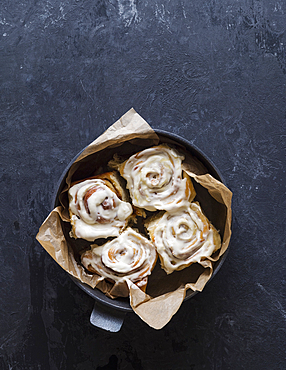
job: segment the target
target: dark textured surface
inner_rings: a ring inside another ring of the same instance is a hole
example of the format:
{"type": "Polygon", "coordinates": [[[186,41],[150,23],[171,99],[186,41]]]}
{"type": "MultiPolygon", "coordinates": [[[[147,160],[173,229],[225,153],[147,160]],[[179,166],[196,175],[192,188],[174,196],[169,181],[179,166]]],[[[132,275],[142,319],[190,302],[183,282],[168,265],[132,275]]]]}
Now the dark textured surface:
{"type": "Polygon", "coordinates": [[[277,0],[209,0],[140,1],[132,0],[25,0],[2,0],[0,6],[1,124],[0,129],[1,175],[0,320],[0,369],[74,369],[78,370],[105,369],[165,369],[169,370],[190,369],[286,369],[286,312],[285,185],[286,57],[285,52],[286,2],[277,0]],[[220,272],[204,291],[185,303],[167,326],[159,331],[152,330],[133,314],[129,314],[120,332],[114,335],[94,328],[88,323],[94,301],[78,288],[34,239],[38,228],[49,212],[53,193],[61,173],[77,152],[89,143],[132,106],[155,128],[168,130],[185,137],[206,153],[220,170],[233,193],[233,234],[230,253],[220,272]]]}

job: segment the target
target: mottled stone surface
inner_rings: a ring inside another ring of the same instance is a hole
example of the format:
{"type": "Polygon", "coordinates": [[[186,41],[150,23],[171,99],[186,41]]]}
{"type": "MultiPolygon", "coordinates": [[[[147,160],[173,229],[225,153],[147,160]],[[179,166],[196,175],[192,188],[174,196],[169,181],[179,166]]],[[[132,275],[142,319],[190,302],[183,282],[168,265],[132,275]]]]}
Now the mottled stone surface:
{"type": "Polygon", "coordinates": [[[68,369],[83,370],[124,369],[149,370],[286,369],[286,304],[285,191],[286,56],[285,52],[286,2],[277,0],[175,0],[171,1],[103,0],[2,0],[0,6],[0,98],[1,208],[0,285],[0,368],[23,370],[68,369]],[[38,228],[49,212],[58,179],[66,166],[75,155],[132,106],[155,128],[164,129],[185,137],[206,153],[218,167],[233,193],[233,234],[230,252],[221,270],[204,291],[185,303],[167,326],[159,331],[151,329],[132,313],[128,315],[120,332],[111,334],[92,327],[88,321],[94,301],[78,288],[34,239],[38,228]]]}

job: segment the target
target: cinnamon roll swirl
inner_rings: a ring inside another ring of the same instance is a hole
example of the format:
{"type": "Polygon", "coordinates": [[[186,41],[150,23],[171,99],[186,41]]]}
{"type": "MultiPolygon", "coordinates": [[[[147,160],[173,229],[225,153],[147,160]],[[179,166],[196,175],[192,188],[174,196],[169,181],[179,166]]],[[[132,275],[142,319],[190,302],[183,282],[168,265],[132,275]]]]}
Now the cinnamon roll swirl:
{"type": "Polygon", "coordinates": [[[120,236],[102,246],[93,245],[91,250],[85,252],[81,257],[81,262],[88,271],[95,273],[108,280],[114,283],[126,282],[130,281],[139,286],[144,291],[146,288],[148,277],[155,265],[157,257],[156,249],[155,248],[151,241],[131,228],[127,228],[120,236]]]}
{"type": "Polygon", "coordinates": [[[221,239],[218,232],[204,215],[199,204],[195,202],[171,212],[167,212],[152,219],[146,223],[146,227],[149,233],[159,255],[162,268],[169,274],[176,270],[181,270],[196,262],[200,263],[204,259],[211,256],[217,250],[221,247],[221,239]]]}
{"type": "Polygon", "coordinates": [[[187,173],[182,170],[182,162],[185,157],[181,155],[174,149],[164,144],[146,149],[132,156],[118,167],[120,174],[125,178],[132,200],[134,206],[143,208],[149,211],[164,210],[170,210],[181,206],[187,202],[193,200],[195,196],[195,191],[191,180],[187,173]]]}
{"type": "Polygon", "coordinates": [[[116,176],[116,172],[110,172],[73,184],[68,192],[70,220],[72,226],[71,237],[84,239],[88,241],[93,241],[98,238],[116,237],[126,228],[129,219],[133,212],[132,206],[127,202],[121,199],[126,199],[126,195],[124,194],[124,190],[116,176]]]}

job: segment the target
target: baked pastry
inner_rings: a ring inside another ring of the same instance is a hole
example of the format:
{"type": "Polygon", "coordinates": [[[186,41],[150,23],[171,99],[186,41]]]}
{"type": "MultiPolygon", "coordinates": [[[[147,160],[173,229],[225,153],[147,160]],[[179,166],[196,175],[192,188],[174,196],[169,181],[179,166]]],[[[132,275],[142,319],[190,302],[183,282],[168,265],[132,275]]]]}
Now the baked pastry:
{"type": "Polygon", "coordinates": [[[174,211],[162,213],[148,220],[145,225],[155,246],[160,258],[162,268],[169,274],[176,270],[181,270],[196,262],[200,263],[204,259],[211,256],[217,250],[221,247],[221,239],[219,233],[204,215],[199,204],[195,202],[174,211]]]}
{"type": "Polygon", "coordinates": [[[134,283],[145,291],[147,284],[148,277],[155,265],[157,258],[156,250],[152,242],[142,235],[131,228],[127,228],[120,236],[101,246],[93,245],[91,250],[89,250],[82,254],[81,261],[85,268],[90,272],[95,273],[113,283],[118,283],[130,281],[134,283]]]}
{"type": "Polygon", "coordinates": [[[70,221],[72,226],[70,236],[74,238],[81,238],[89,241],[93,241],[98,238],[117,237],[126,228],[133,211],[131,204],[125,201],[128,199],[126,192],[120,183],[119,177],[115,171],[93,177],[73,184],[68,192],[70,221]]]}
{"type": "Polygon", "coordinates": [[[127,186],[134,206],[143,208],[149,211],[164,210],[170,210],[181,206],[194,199],[195,195],[195,191],[191,180],[187,173],[182,170],[182,162],[185,157],[181,155],[174,149],[165,144],[152,147],[139,152],[128,159],[117,167],[121,175],[127,182],[127,186]]]}

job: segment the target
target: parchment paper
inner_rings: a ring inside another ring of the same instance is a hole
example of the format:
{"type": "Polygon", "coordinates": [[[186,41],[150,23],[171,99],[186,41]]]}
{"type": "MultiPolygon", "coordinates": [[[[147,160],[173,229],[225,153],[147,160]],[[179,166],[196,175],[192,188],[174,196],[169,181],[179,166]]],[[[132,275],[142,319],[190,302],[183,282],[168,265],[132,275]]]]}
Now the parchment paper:
{"type": "MultiPolygon", "coordinates": [[[[211,176],[196,158],[187,155],[183,165],[186,172],[193,178],[195,187],[199,188],[201,196],[200,202],[203,210],[209,219],[222,234],[222,246],[220,250],[200,264],[194,264],[184,270],[167,275],[157,264],[150,277],[146,294],[135,285],[129,282],[122,287],[114,286],[96,275],[88,274],[79,262],[77,255],[80,251],[77,246],[69,237],[66,231],[69,227],[67,191],[72,181],[86,178],[90,174],[94,174],[100,170],[105,171],[104,167],[115,152],[118,147],[126,149],[126,155],[131,149],[134,153],[146,147],[158,144],[159,138],[148,124],[134,109],[130,110],[111,126],[99,137],[90,144],[78,157],[71,166],[66,178],[66,184],[60,197],[60,205],[51,212],[41,226],[36,237],[42,246],[63,269],[72,275],[93,288],[102,290],[106,295],[112,298],[129,294],[131,307],[137,315],[150,326],[156,329],[160,329],[166,325],[182,304],[188,289],[195,291],[202,291],[205,285],[212,276],[214,265],[228,248],[231,232],[231,203],[232,193],[226,186],[211,176]],[[96,164],[91,169],[91,163],[96,164]]],[[[87,247],[83,245],[83,249],[87,247]]]]}

